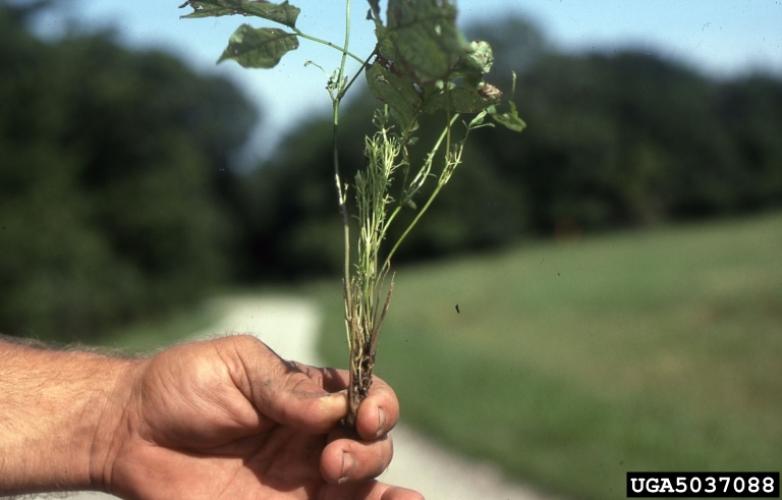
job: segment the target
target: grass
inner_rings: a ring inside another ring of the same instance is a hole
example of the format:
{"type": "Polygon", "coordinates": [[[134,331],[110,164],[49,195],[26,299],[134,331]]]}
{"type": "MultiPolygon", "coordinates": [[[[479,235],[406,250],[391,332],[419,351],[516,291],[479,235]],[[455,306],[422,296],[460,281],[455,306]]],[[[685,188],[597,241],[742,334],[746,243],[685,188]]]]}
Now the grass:
{"type": "Polygon", "coordinates": [[[129,325],[115,329],[96,339],[93,343],[103,347],[120,350],[130,354],[148,353],[183,340],[214,325],[221,312],[221,308],[217,300],[210,300],[202,303],[197,306],[177,310],[161,317],[133,323],[129,325]]]}
{"type": "Polygon", "coordinates": [[[231,287],[218,291],[210,298],[201,301],[193,305],[184,306],[169,313],[144,320],[137,321],[112,330],[88,342],[101,347],[118,350],[130,354],[147,354],[179,342],[187,340],[200,333],[214,333],[220,330],[213,330],[232,302],[238,299],[254,299],[261,300],[265,297],[301,293],[298,285],[258,285],[251,287],[231,287]]]}
{"type": "MultiPolygon", "coordinates": [[[[529,246],[502,253],[401,269],[394,300],[379,346],[378,372],[398,390],[405,419],[455,450],[497,462],[510,475],[535,482],[540,487],[579,498],[624,498],[624,473],[629,470],[777,470],[782,462],[782,266],[782,214],[746,220],[664,229],[529,246]]],[[[339,287],[335,284],[313,286],[313,293],[323,305],[327,317],[320,350],[332,365],[346,365],[339,287]]]]}

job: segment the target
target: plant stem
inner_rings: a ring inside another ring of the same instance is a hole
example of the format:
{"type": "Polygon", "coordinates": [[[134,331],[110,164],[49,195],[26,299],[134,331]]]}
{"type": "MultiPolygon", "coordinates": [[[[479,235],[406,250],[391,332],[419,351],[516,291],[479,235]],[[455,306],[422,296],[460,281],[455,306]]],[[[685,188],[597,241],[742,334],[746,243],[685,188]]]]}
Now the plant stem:
{"type": "Polygon", "coordinates": [[[349,349],[352,349],[352,339],[350,333],[350,327],[348,319],[350,309],[352,302],[350,280],[350,237],[349,216],[347,206],[347,185],[343,185],[340,171],[338,141],[339,132],[340,104],[345,90],[342,84],[348,55],[361,62],[363,67],[364,61],[349,52],[350,30],[350,0],[346,0],[346,17],[344,45],[340,48],[330,42],[302,34],[303,37],[336,48],[342,52],[337,79],[338,90],[333,97],[333,115],[332,154],[339,205],[339,211],[342,219],[343,231],[344,258],[343,283],[346,315],[345,320],[346,332],[349,349]]]}
{"type": "MultiPolygon", "coordinates": [[[[402,243],[428,209],[444,185],[444,183],[438,181],[438,183],[422,207],[389,252],[381,269],[385,270],[389,269],[391,260],[402,243]]],[[[443,141],[450,137],[450,132],[451,128],[458,118],[458,113],[451,118],[444,131],[441,134],[430,153],[432,155],[436,154],[441,146],[443,141]]],[[[384,227],[383,232],[385,233],[394,219],[401,209],[401,206],[397,206],[390,216],[384,227]]]]}
{"type": "Polygon", "coordinates": [[[423,206],[419,211],[400,237],[396,242],[387,256],[384,262],[382,269],[386,269],[390,268],[390,263],[392,258],[401,244],[426,212],[442,188],[444,184],[438,183],[423,206]]]}
{"type": "MultiPolygon", "coordinates": [[[[404,193],[403,197],[391,213],[382,230],[382,234],[385,235],[396,217],[401,211],[406,201],[412,198],[415,192],[404,193]]],[[[446,138],[448,131],[454,124],[458,116],[457,114],[450,121],[446,129],[443,130],[432,148],[428,156],[433,157],[439,150],[443,142],[446,138]]],[[[429,157],[426,161],[430,161],[429,157]]],[[[396,243],[395,247],[399,245],[396,243]]]]}
{"type": "Polygon", "coordinates": [[[340,172],[338,142],[339,122],[339,110],[340,100],[336,97],[333,102],[333,123],[332,146],[332,157],[335,175],[335,182],[338,196],[339,210],[342,221],[343,229],[344,263],[343,285],[344,289],[346,312],[346,332],[349,349],[352,345],[352,342],[347,317],[347,313],[351,304],[350,277],[350,234],[349,217],[347,205],[347,186],[343,186],[340,172]]]}
{"type": "MultiPolygon", "coordinates": [[[[339,84],[341,85],[345,74],[346,59],[349,53],[350,31],[350,27],[351,23],[350,18],[350,14],[351,0],[346,0],[345,23],[345,30],[344,43],[342,49],[342,55],[338,75],[339,84]]],[[[363,64],[363,61],[359,58],[351,54],[357,61],[363,64]]],[[[340,94],[342,93],[340,89],[340,94]]]]}
{"type": "Polygon", "coordinates": [[[364,62],[360,57],[352,53],[347,50],[347,46],[344,48],[337,45],[329,41],[307,34],[303,32],[297,28],[293,28],[293,29],[297,36],[329,47],[334,49],[342,53],[343,57],[348,56],[352,57],[355,60],[360,63],[364,62]]]}
{"type": "Polygon", "coordinates": [[[349,81],[345,87],[340,91],[337,97],[340,99],[344,97],[347,92],[358,78],[361,74],[368,64],[370,59],[375,55],[376,51],[374,49],[367,58],[363,61],[361,66],[358,70],[349,81]]]}

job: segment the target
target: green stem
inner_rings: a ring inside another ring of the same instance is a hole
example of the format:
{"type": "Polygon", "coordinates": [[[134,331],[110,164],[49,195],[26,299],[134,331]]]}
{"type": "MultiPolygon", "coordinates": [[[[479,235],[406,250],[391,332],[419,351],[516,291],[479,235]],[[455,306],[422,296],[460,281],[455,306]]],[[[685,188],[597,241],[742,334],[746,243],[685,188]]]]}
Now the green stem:
{"type": "MultiPolygon", "coordinates": [[[[407,203],[412,197],[414,193],[405,194],[389,216],[382,230],[382,235],[385,236],[393,221],[401,211],[405,203],[407,203]]],[[[429,154],[432,157],[438,152],[450,129],[458,118],[458,115],[454,115],[446,127],[441,133],[431,150],[429,154]]],[[[399,241],[394,245],[394,249],[399,246],[399,241]]],[[[385,261],[390,264],[390,256],[385,261]]]]}
{"type": "Polygon", "coordinates": [[[408,235],[427,211],[445,184],[439,183],[432,192],[424,205],[396,242],[389,253],[384,262],[382,269],[386,270],[390,268],[390,263],[392,258],[402,243],[408,235]]]}
{"type": "MultiPolygon", "coordinates": [[[[338,78],[339,85],[341,85],[345,74],[346,60],[349,53],[350,33],[350,28],[351,22],[350,18],[351,2],[350,0],[346,0],[345,23],[345,30],[344,43],[342,49],[342,55],[339,69],[338,78]]],[[[363,60],[351,54],[357,61],[363,64],[363,60]]]]}
{"type": "MultiPolygon", "coordinates": [[[[423,206],[419,211],[389,252],[381,269],[387,271],[390,267],[391,260],[400,246],[425,213],[427,212],[432,203],[439,193],[444,185],[444,183],[439,181],[423,206]]],[[[431,154],[436,154],[445,139],[450,136],[450,129],[458,118],[458,113],[451,118],[445,130],[441,134],[432,150],[431,154]]],[[[397,207],[391,215],[384,228],[384,233],[401,208],[397,207]]]]}
{"type": "Polygon", "coordinates": [[[337,98],[342,99],[368,65],[370,59],[377,53],[373,50],[367,58],[363,61],[361,66],[338,95],[337,98]]]}
{"type": "Polygon", "coordinates": [[[363,61],[360,57],[350,52],[345,48],[340,47],[333,43],[328,41],[305,33],[294,27],[293,29],[297,36],[311,41],[317,43],[330,47],[342,53],[344,57],[349,56],[361,64],[363,61]]]}
{"type": "Polygon", "coordinates": [[[383,238],[387,232],[393,221],[401,210],[403,206],[398,204],[389,216],[383,228],[382,232],[383,238]]]}
{"type": "Polygon", "coordinates": [[[333,125],[332,150],[336,184],[339,201],[339,210],[341,215],[343,227],[344,260],[343,281],[346,311],[345,319],[346,333],[349,347],[352,351],[352,339],[350,334],[349,315],[352,302],[350,276],[350,237],[349,216],[347,206],[347,186],[342,183],[339,161],[338,139],[339,133],[339,120],[340,116],[339,109],[341,100],[344,95],[342,86],[348,54],[363,64],[362,60],[349,52],[350,30],[350,0],[346,0],[346,19],[344,44],[342,48],[337,47],[329,42],[304,35],[305,38],[334,47],[341,51],[342,55],[338,72],[337,83],[339,89],[333,100],[333,125]]]}
{"type": "Polygon", "coordinates": [[[350,237],[349,216],[347,206],[347,199],[346,187],[342,184],[340,168],[338,143],[339,123],[339,108],[340,100],[336,98],[333,102],[333,123],[332,146],[332,157],[334,168],[336,185],[339,203],[339,210],[342,220],[343,227],[344,251],[344,283],[347,304],[351,302],[350,291],[350,237]]]}

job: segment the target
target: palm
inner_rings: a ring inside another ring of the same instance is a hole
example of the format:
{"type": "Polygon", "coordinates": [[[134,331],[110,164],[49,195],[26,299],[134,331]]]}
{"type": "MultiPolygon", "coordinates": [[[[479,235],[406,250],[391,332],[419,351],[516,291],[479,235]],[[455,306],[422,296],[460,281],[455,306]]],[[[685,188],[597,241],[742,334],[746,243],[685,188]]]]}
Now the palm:
{"type": "MultiPolygon", "coordinates": [[[[243,499],[248,498],[292,499],[321,498],[352,498],[361,487],[368,491],[377,485],[372,483],[342,485],[330,484],[323,478],[324,449],[336,438],[334,431],[304,432],[295,426],[283,425],[285,408],[273,407],[268,411],[256,407],[257,403],[271,398],[284,387],[303,388],[313,383],[323,390],[333,389],[320,370],[286,364],[267,349],[257,351],[257,363],[283,367],[282,372],[272,370],[267,378],[252,380],[246,375],[247,367],[230,344],[212,341],[165,353],[151,360],[142,372],[133,399],[135,406],[128,413],[129,436],[118,453],[111,475],[113,484],[133,486],[120,494],[133,498],[243,499]]],[[[298,395],[317,401],[311,389],[298,395]]]]}
{"type": "Polygon", "coordinates": [[[318,498],[321,491],[328,487],[319,472],[320,453],[325,445],[324,437],[314,436],[298,440],[293,431],[280,426],[263,435],[246,438],[225,445],[216,450],[158,447],[151,445],[137,449],[133,455],[128,456],[128,461],[144,461],[145,469],[133,467],[117,468],[117,474],[127,474],[125,478],[117,478],[128,484],[135,484],[138,489],[130,493],[132,497],[145,498],[241,499],[248,498],[318,498]],[[281,456],[277,455],[284,445],[286,451],[281,456]]]}

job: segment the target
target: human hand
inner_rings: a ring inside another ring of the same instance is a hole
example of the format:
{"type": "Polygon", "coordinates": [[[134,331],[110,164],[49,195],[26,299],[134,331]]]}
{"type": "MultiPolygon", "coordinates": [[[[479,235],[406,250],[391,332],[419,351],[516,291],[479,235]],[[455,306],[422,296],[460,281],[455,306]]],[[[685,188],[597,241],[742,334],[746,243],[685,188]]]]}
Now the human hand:
{"type": "Polygon", "coordinates": [[[348,436],[338,423],[347,413],[346,385],[349,377],[345,371],[316,368],[283,360],[253,336],[234,336],[211,341],[186,344],[165,351],[152,358],[129,365],[118,397],[122,402],[101,421],[106,436],[96,455],[93,483],[126,498],[151,499],[246,499],[399,500],[423,498],[418,493],[371,480],[387,467],[392,457],[392,442],[387,434],[397,421],[399,410],[395,392],[381,380],[375,379],[370,393],[359,409],[357,424],[358,436],[348,436]]]}

